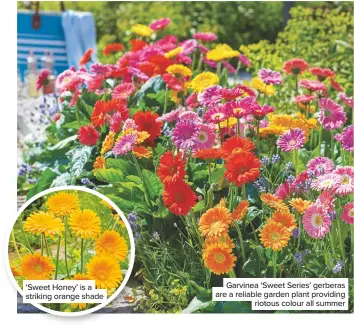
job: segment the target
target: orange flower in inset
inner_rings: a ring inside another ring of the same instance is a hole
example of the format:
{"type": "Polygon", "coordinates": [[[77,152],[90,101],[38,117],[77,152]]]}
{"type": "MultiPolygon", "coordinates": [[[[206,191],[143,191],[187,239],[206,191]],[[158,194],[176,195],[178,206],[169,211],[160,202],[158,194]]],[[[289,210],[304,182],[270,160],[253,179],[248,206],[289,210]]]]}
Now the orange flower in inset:
{"type": "Polygon", "coordinates": [[[28,217],[24,223],[24,230],[33,234],[38,235],[44,234],[46,236],[53,237],[58,234],[59,236],[64,230],[64,225],[61,218],[56,217],[50,212],[46,212],[40,211],[33,213],[28,217]]]}
{"type": "Polygon", "coordinates": [[[236,261],[236,257],[231,253],[231,249],[225,244],[221,243],[215,243],[209,245],[203,252],[203,258],[205,265],[212,273],[217,274],[223,274],[228,273],[232,270],[234,266],[236,261]]]}
{"type": "Polygon", "coordinates": [[[294,215],[288,212],[284,211],[275,211],[272,216],[268,221],[268,222],[272,222],[273,221],[279,223],[290,230],[292,230],[296,228],[297,226],[296,220],[294,215]]]}
{"type": "Polygon", "coordinates": [[[174,182],[165,183],[165,190],[162,195],[164,204],[171,212],[177,215],[185,216],[191,209],[195,204],[197,198],[195,194],[188,185],[183,181],[178,179],[174,182]]]}
{"type": "Polygon", "coordinates": [[[302,198],[294,198],[289,201],[289,204],[294,208],[301,214],[303,214],[312,203],[311,201],[300,199],[302,198]]]}
{"type": "Polygon", "coordinates": [[[273,221],[273,222],[266,223],[260,232],[260,238],[262,245],[266,248],[270,248],[275,251],[277,251],[281,250],[288,245],[289,239],[290,241],[291,234],[290,230],[279,223],[277,223],[273,221]]]}
{"type": "Polygon", "coordinates": [[[91,56],[94,50],[95,49],[91,48],[87,50],[81,58],[79,62],[79,65],[84,65],[88,62],[91,61],[91,56]]]}
{"type": "MultiPolygon", "coordinates": [[[[72,280],[90,280],[90,278],[85,274],[81,273],[77,273],[76,275],[75,273],[72,280]]],[[[87,305],[86,303],[72,303],[71,306],[72,307],[74,308],[85,309],[87,305]]]]}
{"type": "Polygon", "coordinates": [[[183,180],[186,174],[185,170],[186,162],[184,161],[180,152],[175,155],[170,151],[163,153],[160,159],[159,165],[157,169],[157,174],[160,179],[163,183],[179,180],[183,180]]]}
{"type": "Polygon", "coordinates": [[[83,239],[94,238],[100,233],[101,229],[101,220],[94,211],[87,209],[83,209],[85,210],[75,212],[70,216],[69,223],[72,229],[76,236],[83,239]]]}
{"type": "Polygon", "coordinates": [[[227,159],[234,154],[240,152],[249,152],[256,148],[255,147],[254,143],[246,137],[234,136],[225,141],[222,146],[221,149],[221,153],[224,158],[227,159]]]}
{"type": "Polygon", "coordinates": [[[194,156],[195,158],[199,158],[205,160],[211,160],[220,159],[222,156],[220,149],[216,148],[208,148],[204,149],[200,149],[195,152],[194,156]]]}
{"type": "Polygon", "coordinates": [[[220,205],[218,205],[213,208],[211,208],[204,213],[200,219],[199,224],[199,229],[202,235],[208,237],[220,237],[227,233],[230,224],[232,220],[230,212],[227,208],[220,205]]]}
{"type": "Polygon", "coordinates": [[[273,195],[270,193],[262,193],[260,197],[263,202],[264,203],[269,206],[277,210],[282,211],[288,212],[289,210],[286,204],[279,198],[275,195],[273,195]]]}
{"type": "Polygon", "coordinates": [[[238,221],[242,220],[242,219],[247,213],[249,206],[249,202],[246,200],[244,200],[240,202],[237,207],[233,212],[232,215],[232,219],[237,222],[238,221]]]}
{"type": "Polygon", "coordinates": [[[143,158],[150,158],[152,155],[151,151],[147,148],[143,146],[135,146],[132,151],[135,156],[140,159],[143,158]]]}
{"type": "Polygon", "coordinates": [[[55,215],[57,216],[64,217],[69,215],[79,210],[80,204],[78,195],[66,192],[60,192],[50,196],[46,203],[49,212],[51,212],[55,215]]]}
{"type": "Polygon", "coordinates": [[[105,169],[106,167],[106,161],[104,157],[105,156],[98,156],[95,161],[93,165],[94,169],[94,174],[97,170],[98,169],[105,169]]]}
{"type": "Polygon", "coordinates": [[[28,254],[23,257],[21,262],[22,276],[27,280],[50,280],[54,272],[54,265],[52,262],[51,258],[46,256],[41,256],[38,252],[33,254],[28,254]]]}
{"type": "Polygon", "coordinates": [[[111,44],[107,44],[102,51],[103,55],[107,56],[112,53],[117,52],[124,50],[124,45],[123,45],[120,43],[113,43],[111,44]]]}
{"type": "Polygon", "coordinates": [[[125,239],[117,232],[113,230],[106,230],[103,234],[98,237],[96,241],[96,249],[97,255],[102,254],[106,254],[117,259],[119,261],[124,261],[127,257],[128,250],[128,246],[125,239]]]}
{"type": "Polygon", "coordinates": [[[11,265],[10,264],[11,271],[14,277],[18,276],[22,276],[22,274],[20,270],[19,270],[15,267],[11,265]]]}
{"type": "Polygon", "coordinates": [[[261,164],[259,160],[253,153],[247,152],[238,152],[229,157],[226,161],[225,168],[226,166],[225,176],[229,182],[233,182],[236,186],[240,186],[249,182],[257,179],[260,175],[260,170],[261,164]]]}

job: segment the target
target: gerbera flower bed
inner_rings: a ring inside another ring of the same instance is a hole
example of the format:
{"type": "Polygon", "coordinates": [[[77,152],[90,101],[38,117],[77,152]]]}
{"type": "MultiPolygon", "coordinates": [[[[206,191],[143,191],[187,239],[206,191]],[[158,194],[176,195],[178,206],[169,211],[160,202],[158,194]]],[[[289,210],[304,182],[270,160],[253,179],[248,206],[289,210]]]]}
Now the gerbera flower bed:
{"type": "MultiPolygon", "coordinates": [[[[13,228],[9,246],[9,258],[12,272],[20,288],[23,288],[23,280],[94,280],[97,289],[107,289],[107,298],[116,291],[122,282],[128,269],[130,254],[130,241],[127,229],[123,221],[113,207],[99,197],[87,192],[72,190],[54,192],[41,197],[30,204],[20,215],[13,228]]],[[[64,303],[58,304],[49,303],[42,306],[57,311],[74,312],[90,309],[98,304],[89,303],[64,303]]]]}
{"type": "MultiPolygon", "coordinates": [[[[205,303],[211,298],[211,287],[221,285],[224,277],[352,277],[353,263],[353,196],[354,190],[352,100],[340,87],[332,87],[336,73],[335,67],[318,67],[299,57],[283,62],[283,71],[274,71],[265,67],[259,70],[250,81],[238,81],[238,71],[253,64],[245,55],[225,44],[217,44],[217,35],[210,33],[196,33],[191,39],[179,40],[173,35],[166,34],[170,20],[164,19],[147,26],[133,25],[130,45],[120,46],[113,44],[104,50],[105,55],[119,55],[117,63],[107,65],[96,62],[63,72],[56,80],[62,109],[60,119],[47,128],[48,138],[44,147],[33,143],[27,154],[28,162],[43,171],[37,183],[28,187],[28,198],[47,187],[63,184],[80,184],[94,189],[106,195],[125,212],[135,235],[137,256],[134,276],[140,282],[145,294],[136,307],[137,311],[161,312],[228,311],[251,311],[250,304],[205,303]],[[293,89],[290,97],[282,100],[288,102],[287,112],[277,110],[277,102],[285,85],[293,89]]],[[[86,54],[81,63],[87,63],[90,58],[86,54]]]]}

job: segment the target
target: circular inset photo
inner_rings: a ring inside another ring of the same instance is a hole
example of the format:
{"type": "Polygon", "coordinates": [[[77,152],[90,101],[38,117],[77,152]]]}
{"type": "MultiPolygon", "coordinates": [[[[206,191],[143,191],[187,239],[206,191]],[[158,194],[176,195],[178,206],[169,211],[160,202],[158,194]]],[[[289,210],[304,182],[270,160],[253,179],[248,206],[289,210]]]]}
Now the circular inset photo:
{"type": "Polygon", "coordinates": [[[19,210],[17,219],[11,231],[8,248],[9,264],[11,275],[25,303],[30,303],[42,310],[52,314],[68,316],[76,316],[93,312],[110,303],[124,287],[128,280],[133,267],[135,250],[132,232],[128,223],[120,209],[109,199],[103,195],[90,189],[73,186],[67,186],[46,190],[33,197],[19,210]]]}

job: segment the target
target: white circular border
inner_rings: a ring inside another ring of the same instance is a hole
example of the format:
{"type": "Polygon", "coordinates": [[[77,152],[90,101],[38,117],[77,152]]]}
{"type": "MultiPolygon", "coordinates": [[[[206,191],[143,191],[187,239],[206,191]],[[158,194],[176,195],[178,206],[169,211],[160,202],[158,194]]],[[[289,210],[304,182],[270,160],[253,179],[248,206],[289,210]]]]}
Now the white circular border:
{"type": "Polygon", "coordinates": [[[44,307],[38,303],[33,303],[32,305],[41,310],[47,313],[59,316],[72,317],[80,316],[90,314],[104,307],[112,301],[125,287],[130,277],[133,268],[135,256],[135,246],[134,237],[130,226],[126,218],[123,213],[116,204],[104,195],[91,189],[79,186],[61,186],[59,187],[54,187],[43,191],[37,194],[27,201],[25,203],[17,212],[16,220],[9,231],[10,235],[7,241],[5,257],[7,261],[6,264],[8,273],[14,286],[15,286],[18,292],[23,296],[22,290],[19,286],[12,273],[8,256],[8,245],[11,239],[11,233],[13,226],[24,210],[32,203],[39,198],[47,194],[59,191],[71,190],[75,190],[89,193],[96,196],[109,203],[117,212],[122,219],[127,229],[130,241],[130,256],[128,269],[122,282],[113,295],[104,302],[94,307],[87,310],[75,312],[67,312],[55,311],[48,308],[44,307]]]}

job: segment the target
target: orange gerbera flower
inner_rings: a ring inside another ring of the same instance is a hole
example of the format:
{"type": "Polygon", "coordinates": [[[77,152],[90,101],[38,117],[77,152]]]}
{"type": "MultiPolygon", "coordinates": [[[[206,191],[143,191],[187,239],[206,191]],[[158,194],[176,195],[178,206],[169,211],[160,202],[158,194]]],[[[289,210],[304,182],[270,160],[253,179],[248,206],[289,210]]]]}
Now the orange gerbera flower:
{"type": "Polygon", "coordinates": [[[289,211],[289,210],[285,203],[279,198],[275,195],[273,195],[270,193],[262,193],[260,197],[263,202],[264,203],[269,206],[277,210],[282,211],[289,211]]]}
{"type": "Polygon", "coordinates": [[[257,179],[260,175],[260,170],[261,164],[259,160],[253,153],[247,152],[238,152],[230,156],[226,161],[225,168],[226,166],[225,176],[229,182],[233,182],[236,186],[240,186],[249,182],[257,179]]]}
{"type": "Polygon", "coordinates": [[[132,151],[135,156],[140,159],[143,158],[150,158],[152,154],[150,150],[147,148],[143,146],[135,146],[132,151]]]}
{"type": "Polygon", "coordinates": [[[272,222],[273,221],[279,223],[290,230],[292,230],[296,228],[297,226],[296,220],[294,215],[286,211],[275,211],[272,216],[268,221],[268,222],[272,222]]]}
{"type": "Polygon", "coordinates": [[[185,216],[195,204],[197,197],[188,185],[183,181],[178,179],[174,182],[169,182],[165,183],[165,190],[162,195],[164,204],[173,214],[185,216]]]}
{"type": "Polygon", "coordinates": [[[301,214],[303,214],[312,203],[311,201],[300,199],[302,198],[294,198],[289,201],[289,204],[294,208],[301,214]]]}
{"type": "Polygon", "coordinates": [[[91,48],[87,50],[81,58],[79,62],[79,65],[84,65],[88,62],[91,61],[91,56],[94,50],[95,49],[91,48]]]}
{"type": "Polygon", "coordinates": [[[105,169],[106,167],[106,161],[104,157],[105,156],[98,156],[95,161],[93,165],[94,169],[94,173],[95,173],[97,169],[105,169]]]}
{"type": "Polygon", "coordinates": [[[102,144],[101,153],[101,155],[103,155],[107,152],[113,148],[115,141],[115,133],[113,132],[109,132],[109,133],[105,138],[102,144]]]}
{"type": "MultiPolygon", "coordinates": [[[[78,273],[73,275],[73,280],[90,280],[90,279],[86,274],[82,273],[78,273]]],[[[85,309],[87,305],[86,303],[72,303],[71,306],[72,307],[74,308],[85,309]]]]}
{"type": "Polygon", "coordinates": [[[260,238],[262,245],[266,248],[270,248],[275,251],[277,251],[281,250],[288,245],[289,240],[291,236],[291,233],[289,229],[285,227],[281,224],[273,221],[273,222],[266,223],[260,232],[260,238]]]}
{"type": "Polygon", "coordinates": [[[94,126],[96,127],[100,127],[104,125],[106,123],[107,119],[106,117],[108,112],[109,112],[108,107],[105,102],[101,101],[103,100],[99,100],[95,103],[91,116],[91,120],[94,126]]]}
{"type": "Polygon", "coordinates": [[[220,237],[227,233],[229,226],[232,221],[230,211],[225,207],[221,205],[218,205],[213,208],[211,208],[204,213],[201,218],[199,222],[199,229],[203,236],[210,237],[220,237]]]}
{"type": "Polygon", "coordinates": [[[128,246],[125,239],[116,231],[112,230],[106,230],[96,241],[96,250],[97,254],[106,254],[110,256],[114,257],[119,261],[123,261],[126,259],[128,251],[128,246]]]}
{"type": "Polygon", "coordinates": [[[107,44],[102,51],[103,55],[107,56],[112,53],[117,52],[124,50],[124,45],[123,45],[120,43],[113,43],[111,44],[107,44]]]}
{"type": "Polygon", "coordinates": [[[224,274],[230,272],[234,266],[236,261],[236,257],[232,253],[230,248],[226,244],[222,243],[215,243],[209,245],[203,252],[203,259],[206,266],[212,273],[217,274],[224,274]]]}
{"type": "Polygon", "coordinates": [[[249,206],[249,202],[246,200],[244,200],[240,202],[237,207],[233,212],[232,215],[232,219],[237,222],[238,221],[242,220],[242,219],[247,213],[249,206]]]}
{"type": "Polygon", "coordinates": [[[184,161],[180,152],[175,155],[170,151],[168,151],[161,156],[159,165],[157,169],[157,174],[160,179],[162,183],[172,182],[178,180],[183,180],[186,174],[185,169],[186,162],[184,161]]]}
{"type": "Polygon", "coordinates": [[[11,271],[14,277],[18,276],[22,276],[22,274],[20,270],[19,270],[15,267],[11,265],[10,264],[11,271]]]}
{"type": "Polygon", "coordinates": [[[49,212],[38,211],[33,213],[28,217],[24,223],[24,230],[28,232],[32,233],[36,235],[40,235],[43,234],[52,238],[56,235],[61,235],[62,231],[64,231],[64,225],[61,218],[55,217],[53,213],[49,212]]]}
{"type": "Polygon", "coordinates": [[[194,156],[195,158],[199,158],[205,160],[211,160],[220,159],[222,156],[221,152],[219,148],[208,148],[204,149],[200,149],[195,152],[194,156]]]}
{"type": "Polygon", "coordinates": [[[57,216],[64,217],[69,215],[79,210],[80,204],[78,195],[73,193],[63,192],[58,192],[58,193],[51,195],[48,199],[46,203],[49,212],[51,212],[55,215],[57,216]]]}
{"type": "Polygon", "coordinates": [[[223,243],[225,244],[231,249],[235,248],[235,246],[234,242],[228,234],[227,233],[219,237],[206,237],[203,245],[203,249],[206,249],[209,245],[217,243],[223,243]]]}
{"type": "Polygon", "coordinates": [[[80,210],[70,215],[69,224],[76,236],[82,239],[95,238],[100,233],[101,229],[101,220],[99,216],[93,211],[89,209],[83,209],[85,210],[80,210]]]}
{"type": "Polygon", "coordinates": [[[21,262],[22,276],[27,280],[50,280],[54,272],[54,265],[52,262],[51,258],[46,256],[41,256],[38,252],[33,254],[28,254],[23,257],[21,262]]]}
{"type": "Polygon", "coordinates": [[[225,141],[222,146],[221,148],[221,152],[222,156],[226,159],[230,157],[232,155],[238,152],[249,152],[255,148],[255,146],[253,142],[247,138],[238,136],[233,136],[225,141]]]}

